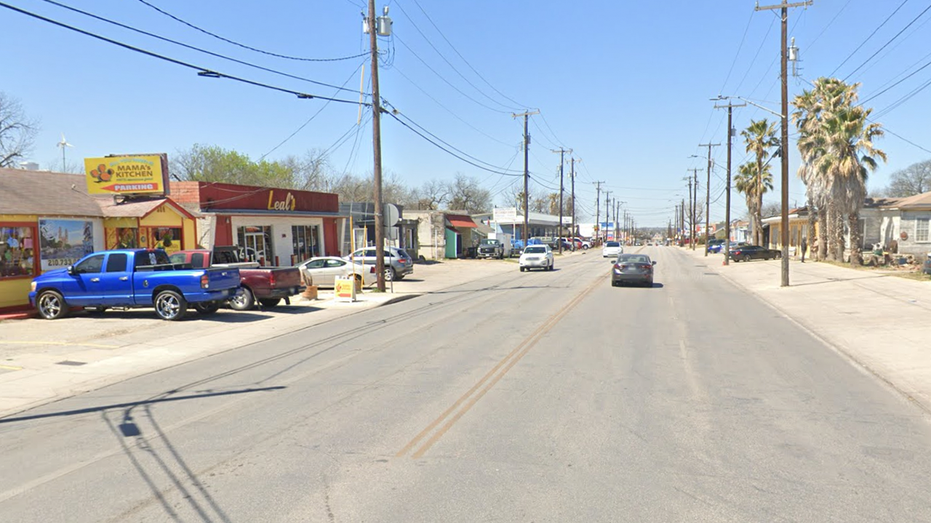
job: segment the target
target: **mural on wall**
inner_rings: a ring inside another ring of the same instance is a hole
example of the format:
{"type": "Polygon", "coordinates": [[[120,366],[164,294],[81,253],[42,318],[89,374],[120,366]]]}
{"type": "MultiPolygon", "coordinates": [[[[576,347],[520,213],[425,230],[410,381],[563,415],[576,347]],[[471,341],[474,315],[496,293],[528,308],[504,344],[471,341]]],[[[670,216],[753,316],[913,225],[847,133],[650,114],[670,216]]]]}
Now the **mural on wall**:
{"type": "Polygon", "coordinates": [[[93,224],[89,221],[50,219],[39,219],[40,253],[41,267],[43,271],[65,267],[72,265],[82,257],[94,251],[93,232],[93,224]]]}
{"type": "Polygon", "coordinates": [[[159,227],[151,229],[151,241],[154,242],[153,248],[158,249],[164,249],[169,255],[182,249],[181,245],[182,229],[179,227],[159,227]]]}

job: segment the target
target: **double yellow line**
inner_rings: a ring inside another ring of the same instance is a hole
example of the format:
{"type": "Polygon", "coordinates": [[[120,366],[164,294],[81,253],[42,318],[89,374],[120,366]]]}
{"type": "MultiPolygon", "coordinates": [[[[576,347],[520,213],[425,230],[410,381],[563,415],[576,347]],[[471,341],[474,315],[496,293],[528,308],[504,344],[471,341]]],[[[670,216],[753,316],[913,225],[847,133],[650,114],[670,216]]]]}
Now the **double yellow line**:
{"type": "Polygon", "coordinates": [[[471,388],[400,450],[395,456],[400,458],[412,451],[411,458],[420,458],[499,381],[565,316],[596,287],[604,282],[601,278],[597,279],[545,321],[539,329],[524,340],[500,361],[471,388]],[[424,443],[420,442],[429,436],[424,443]]]}

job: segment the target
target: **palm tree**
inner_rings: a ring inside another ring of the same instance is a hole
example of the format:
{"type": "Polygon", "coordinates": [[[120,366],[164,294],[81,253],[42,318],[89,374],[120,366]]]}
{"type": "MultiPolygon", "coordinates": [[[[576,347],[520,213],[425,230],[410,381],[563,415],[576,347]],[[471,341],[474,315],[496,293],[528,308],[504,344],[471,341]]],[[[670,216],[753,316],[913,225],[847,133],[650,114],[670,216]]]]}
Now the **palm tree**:
{"type": "MultiPolygon", "coordinates": [[[[755,154],[755,168],[752,173],[761,175],[756,180],[757,189],[753,193],[756,199],[756,203],[751,213],[753,220],[753,242],[758,245],[762,242],[762,198],[767,189],[762,177],[768,170],[767,157],[771,157],[771,151],[779,146],[779,140],[776,136],[776,124],[768,122],[765,118],[757,121],[751,120],[750,125],[740,134],[744,137],[746,144],[746,152],[755,154]]],[[[772,190],[771,174],[768,189],[772,190]]]]}
{"type": "Polygon", "coordinates": [[[762,210],[761,187],[763,192],[773,189],[773,177],[770,164],[763,164],[763,176],[756,175],[758,166],[755,162],[751,161],[739,166],[738,173],[735,177],[735,189],[745,196],[748,210],[754,222],[754,230],[759,223],[760,233],[758,241],[755,230],[753,243],[759,245],[762,241],[762,233],[761,218],[762,210]]]}
{"type": "Polygon", "coordinates": [[[844,247],[843,226],[845,220],[850,230],[851,264],[861,264],[859,214],[866,196],[866,179],[869,172],[877,168],[877,157],[886,160],[886,154],[873,146],[873,140],[883,135],[880,123],[868,123],[868,117],[872,110],[856,105],[859,83],[848,85],[837,79],[820,78],[815,81],[813,90],[805,92],[792,103],[797,109],[793,115],[800,132],[798,146],[803,159],[800,175],[805,182],[811,199],[827,210],[830,243],[831,247],[827,254],[830,259],[843,260],[844,247]]]}

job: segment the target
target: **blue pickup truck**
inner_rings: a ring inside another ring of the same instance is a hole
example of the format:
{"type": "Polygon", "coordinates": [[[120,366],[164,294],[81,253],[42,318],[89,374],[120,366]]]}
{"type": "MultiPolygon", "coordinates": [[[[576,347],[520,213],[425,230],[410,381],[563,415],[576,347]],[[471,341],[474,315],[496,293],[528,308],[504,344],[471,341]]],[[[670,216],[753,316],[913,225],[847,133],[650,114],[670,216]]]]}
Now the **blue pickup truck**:
{"type": "Polygon", "coordinates": [[[179,320],[184,316],[190,303],[200,314],[211,314],[217,311],[221,303],[236,295],[240,287],[240,276],[237,268],[193,269],[188,266],[171,264],[167,254],[164,250],[132,249],[94,252],[67,268],[47,272],[33,279],[29,299],[41,317],[48,319],[62,318],[72,307],[91,308],[100,312],[112,307],[125,308],[154,307],[158,316],[166,321],[179,320]]]}

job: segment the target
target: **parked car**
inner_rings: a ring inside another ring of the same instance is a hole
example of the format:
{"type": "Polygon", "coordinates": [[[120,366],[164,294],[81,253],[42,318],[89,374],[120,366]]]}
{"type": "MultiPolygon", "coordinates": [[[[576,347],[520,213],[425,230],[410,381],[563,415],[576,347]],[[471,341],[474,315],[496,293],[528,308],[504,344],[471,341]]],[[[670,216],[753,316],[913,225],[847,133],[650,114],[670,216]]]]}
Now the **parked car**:
{"type": "Polygon", "coordinates": [[[46,319],[56,319],[65,316],[72,307],[92,308],[99,313],[111,307],[125,308],[154,307],[157,315],[162,319],[171,321],[182,319],[191,303],[200,314],[211,314],[217,311],[220,304],[236,294],[240,287],[240,277],[238,268],[193,268],[189,266],[172,264],[165,250],[143,249],[128,249],[96,252],[84,257],[72,266],[47,272],[33,279],[29,296],[30,304],[36,308],[40,316],[46,319]]]}
{"type": "Polygon", "coordinates": [[[731,260],[738,261],[749,261],[753,259],[761,259],[765,260],[781,258],[781,251],[767,248],[755,245],[742,245],[735,247],[731,247],[729,253],[731,260]]]}
{"type": "Polygon", "coordinates": [[[510,256],[510,240],[506,242],[496,238],[486,238],[481,240],[477,247],[476,257],[481,258],[493,258],[502,259],[510,256]]]}
{"type": "MultiPolygon", "coordinates": [[[[384,249],[385,279],[389,281],[394,280],[400,280],[414,272],[413,260],[409,254],[402,249],[394,247],[387,247],[384,249]]],[[[350,261],[364,265],[364,266],[375,265],[376,261],[376,251],[375,247],[366,247],[355,251],[351,254],[342,258],[345,260],[350,261]]]]}
{"type": "Polygon", "coordinates": [[[642,254],[620,254],[614,264],[611,278],[612,286],[617,286],[627,283],[633,283],[642,285],[652,287],[654,268],[656,261],[652,261],[649,256],[642,254]]]}
{"type": "Polygon", "coordinates": [[[299,269],[292,267],[262,267],[258,262],[246,260],[243,249],[236,246],[218,246],[212,250],[200,249],[178,251],[170,255],[171,263],[189,264],[196,268],[239,268],[242,291],[235,296],[229,299],[229,306],[236,310],[250,310],[258,304],[268,308],[278,305],[282,299],[286,300],[302,292],[301,275],[299,269]]]}
{"type": "Polygon", "coordinates": [[[547,244],[539,244],[537,245],[528,245],[524,250],[519,259],[519,267],[521,272],[534,268],[541,268],[545,271],[554,269],[554,257],[552,249],[547,244]]]}
{"type": "Polygon", "coordinates": [[[723,249],[726,240],[720,239],[710,239],[706,248],[709,253],[720,253],[723,249]]]}
{"type": "Polygon", "coordinates": [[[352,277],[366,286],[372,285],[377,282],[374,265],[364,266],[358,263],[354,264],[342,258],[325,256],[312,258],[303,262],[297,266],[302,273],[309,277],[308,281],[312,281],[314,286],[327,287],[334,287],[336,278],[345,279],[352,277]]]}
{"type": "Polygon", "coordinates": [[[605,258],[615,258],[619,255],[623,253],[623,248],[619,241],[607,241],[604,246],[602,250],[602,256],[605,258]]]}
{"type": "Polygon", "coordinates": [[[578,237],[576,237],[574,241],[578,242],[578,246],[584,250],[590,249],[592,247],[592,243],[591,240],[586,239],[578,237]]]}

